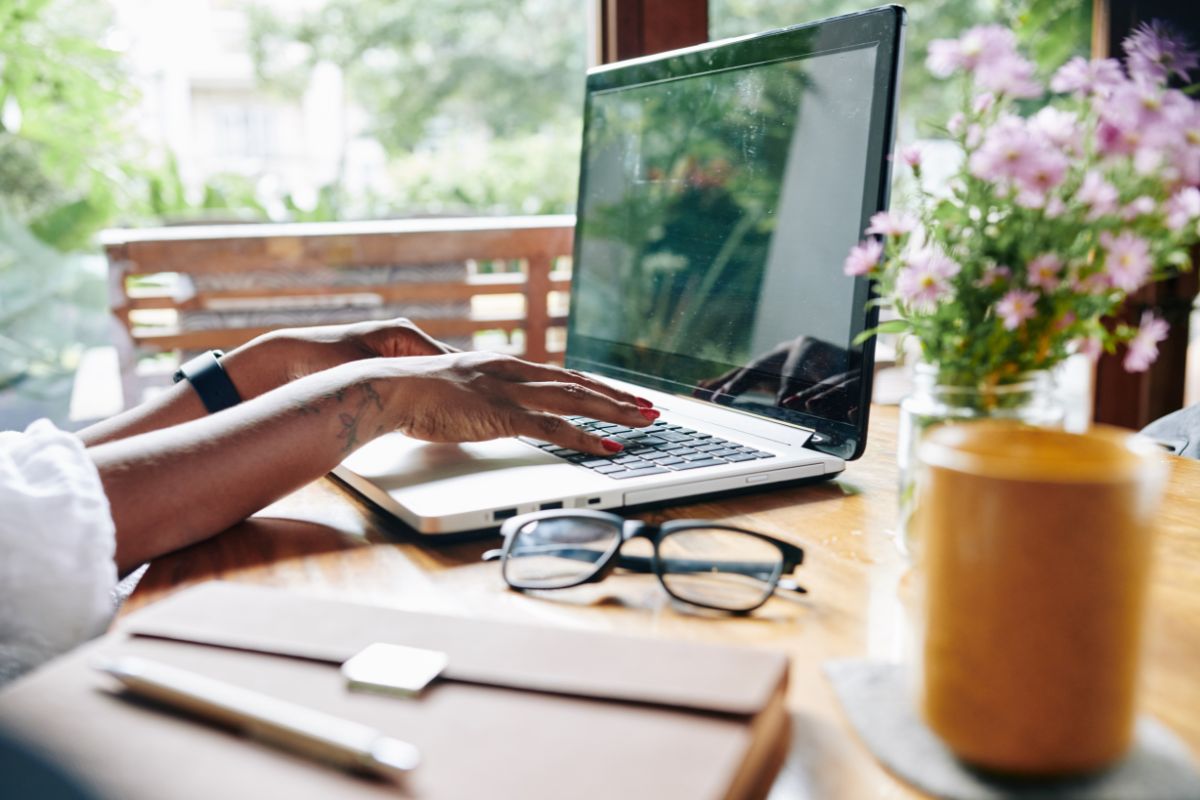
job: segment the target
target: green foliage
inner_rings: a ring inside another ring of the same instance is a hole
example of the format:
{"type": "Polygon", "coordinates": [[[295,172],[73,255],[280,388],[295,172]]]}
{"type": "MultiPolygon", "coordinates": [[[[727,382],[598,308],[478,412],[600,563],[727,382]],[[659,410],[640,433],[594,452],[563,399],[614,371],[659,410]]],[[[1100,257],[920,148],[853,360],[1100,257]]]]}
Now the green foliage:
{"type": "Polygon", "coordinates": [[[464,214],[468,213],[523,214],[573,213],[579,157],[580,130],[577,122],[557,129],[486,143],[465,143],[464,147],[433,151],[418,151],[395,161],[391,171],[397,187],[396,195],[387,202],[399,214],[464,214]]]}
{"type": "Polygon", "coordinates": [[[63,250],[85,248],[94,232],[113,216],[117,207],[111,175],[120,171],[121,120],[130,98],[115,53],[97,44],[108,22],[106,6],[85,0],[0,0],[0,104],[12,129],[0,125],[0,151],[4,156],[4,198],[15,215],[30,225],[47,242],[63,250]]]}
{"type": "Polygon", "coordinates": [[[331,0],[327,5],[296,23],[284,22],[261,8],[252,15],[251,32],[252,51],[260,77],[290,93],[304,85],[312,68],[322,60],[342,68],[355,98],[374,121],[368,133],[396,155],[449,131],[484,130],[504,139],[577,119],[582,101],[584,15],[577,0],[517,0],[505,4],[489,0],[446,0],[434,4],[420,0],[331,0]]]}

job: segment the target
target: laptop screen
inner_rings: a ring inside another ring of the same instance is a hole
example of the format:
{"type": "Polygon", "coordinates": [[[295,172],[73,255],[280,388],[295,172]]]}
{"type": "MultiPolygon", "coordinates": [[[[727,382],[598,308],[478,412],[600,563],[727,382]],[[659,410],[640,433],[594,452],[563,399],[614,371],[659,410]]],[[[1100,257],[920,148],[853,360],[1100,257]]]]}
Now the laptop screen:
{"type": "Polygon", "coordinates": [[[844,276],[841,266],[850,247],[860,239],[868,217],[885,205],[896,52],[896,10],[885,9],[593,72],[589,77],[568,346],[568,365],[814,429],[814,443],[846,457],[858,455],[865,430],[871,351],[852,340],[870,324],[867,282],[844,276]]]}

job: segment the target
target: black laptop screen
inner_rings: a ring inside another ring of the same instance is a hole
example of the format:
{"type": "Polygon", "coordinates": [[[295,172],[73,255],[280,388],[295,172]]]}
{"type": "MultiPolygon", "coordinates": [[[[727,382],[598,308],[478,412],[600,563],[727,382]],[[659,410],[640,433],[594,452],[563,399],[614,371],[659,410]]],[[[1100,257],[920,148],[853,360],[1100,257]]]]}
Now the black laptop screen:
{"type": "Polygon", "coordinates": [[[742,58],[713,58],[696,68],[705,51],[640,65],[631,82],[606,87],[603,80],[589,81],[568,351],[569,365],[820,430],[844,441],[865,422],[864,349],[852,340],[867,325],[866,284],[843,275],[842,264],[848,250],[861,236],[866,217],[881,205],[880,81],[879,42],[857,42],[817,51],[813,29],[796,29],[741,42],[742,58]]]}

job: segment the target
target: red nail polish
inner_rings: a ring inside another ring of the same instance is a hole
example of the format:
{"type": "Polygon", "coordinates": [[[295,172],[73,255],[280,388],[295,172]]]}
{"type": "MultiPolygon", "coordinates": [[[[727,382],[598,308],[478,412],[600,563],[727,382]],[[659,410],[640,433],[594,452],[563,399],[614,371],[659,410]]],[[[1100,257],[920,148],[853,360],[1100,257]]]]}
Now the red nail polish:
{"type": "Polygon", "coordinates": [[[613,453],[620,452],[624,446],[617,441],[605,438],[601,440],[602,446],[608,451],[613,453]]]}
{"type": "Polygon", "coordinates": [[[642,408],[638,410],[647,420],[653,421],[661,416],[661,412],[650,408],[642,408]]]}
{"type": "Polygon", "coordinates": [[[652,402],[644,398],[639,397],[635,397],[634,400],[635,404],[642,408],[649,408],[653,406],[652,402]]]}

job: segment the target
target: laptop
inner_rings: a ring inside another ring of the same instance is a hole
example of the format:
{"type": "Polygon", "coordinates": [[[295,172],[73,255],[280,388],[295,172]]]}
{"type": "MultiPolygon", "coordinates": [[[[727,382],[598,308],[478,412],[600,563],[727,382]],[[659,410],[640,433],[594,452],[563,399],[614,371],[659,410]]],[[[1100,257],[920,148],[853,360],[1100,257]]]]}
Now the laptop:
{"type": "Polygon", "coordinates": [[[515,514],[554,508],[614,509],[831,477],[865,448],[873,363],[873,340],[856,344],[857,335],[877,323],[868,280],[843,275],[843,260],[875,212],[886,209],[904,10],[894,6],[600,67],[588,72],[565,364],[650,400],[663,415],[648,428],[632,429],[576,416],[570,421],[626,444],[613,458],[598,458],[529,439],[434,445],[391,433],[349,455],[333,474],[422,534],[447,534],[494,527],[515,514]]]}

